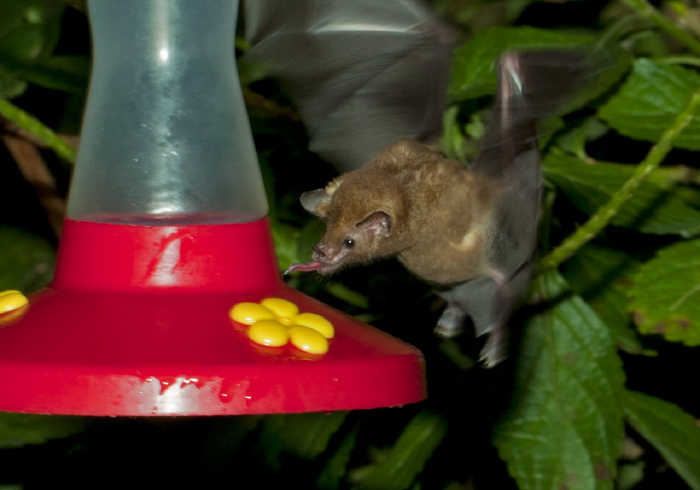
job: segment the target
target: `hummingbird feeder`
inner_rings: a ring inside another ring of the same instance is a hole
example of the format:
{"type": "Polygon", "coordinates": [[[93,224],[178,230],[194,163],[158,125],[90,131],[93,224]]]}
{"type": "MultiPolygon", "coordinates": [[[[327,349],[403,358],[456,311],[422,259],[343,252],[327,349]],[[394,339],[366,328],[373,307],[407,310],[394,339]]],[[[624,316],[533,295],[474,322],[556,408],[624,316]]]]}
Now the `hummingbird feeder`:
{"type": "Polygon", "coordinates": [[[424,360],[417,349],[286,286],[279,274],[266,215],[267,207],[232,50],[238,0],[89,0],[89,14],[93,37],[94,63],[78,158],[73,178],[54,280],[47,288],[29,296],[29,305],[0,317],[0,410],[31,413],[126,416],[175,415],[224,415],[324,411],[397,406],[425,398],[424,360]],[[273,346],[254,343],[245,332],[248,327],[229,318],[232,305],[258,302],[273,297],[330,321],[336,331],[325,353],[308,352],[292,344],[273,346]]]}

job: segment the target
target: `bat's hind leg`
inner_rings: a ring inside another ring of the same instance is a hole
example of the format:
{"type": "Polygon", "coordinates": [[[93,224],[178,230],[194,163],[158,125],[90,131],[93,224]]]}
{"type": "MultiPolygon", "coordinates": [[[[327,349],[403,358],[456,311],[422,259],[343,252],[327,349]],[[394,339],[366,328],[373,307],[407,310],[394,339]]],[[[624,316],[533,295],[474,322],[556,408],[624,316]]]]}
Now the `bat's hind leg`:
{"type": "Polygon", "coordinates": [[[480,355],[480,359],[487,368],[495,366],[507,357],[508,323],[514,308],[526,291],[531,276],[532,264],[528,262],[520,267],[510,278],[506,278],[500,273],[496,271],[489,275],[495,287],[492,298],[494,302],[491,319],[483,330],[476,329],[479,335],[488,333],[488,337],[480,355]]]}
{"type": "Polygon", "coordinates": [[[453,338],[463,332],[464,328],[464,323],[468,314],[462,310],[462,308],[445,297],[448,302],[448,304],[440,317],[434,330],[435,334],[443,338],[453,338]]]}
{"type": "Polygon", "coordinates": [[[476,278],[443,291],[437,291],[438,295],[447,301],[447,305],[435,329],[435,333],[440,336],[446,338],[454,337],[463,331],[465,321],[467,316],[471,316],[477,336],[488,335],[487,339],[479,357],[486,367],[493,367],[506,357],[505,348],[506,339],[505,324],[512,308],[512,291],[508,280],[500,273],[493,271],[493,273],[476,278]]]}

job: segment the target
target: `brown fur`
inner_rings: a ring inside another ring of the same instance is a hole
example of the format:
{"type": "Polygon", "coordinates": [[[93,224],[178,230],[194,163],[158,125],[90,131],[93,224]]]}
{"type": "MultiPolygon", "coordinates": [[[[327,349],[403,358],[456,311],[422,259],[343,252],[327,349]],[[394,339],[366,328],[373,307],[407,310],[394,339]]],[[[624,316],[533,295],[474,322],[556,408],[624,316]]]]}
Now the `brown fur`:
{"type": "Polygon", "coordinates": [[[486,273],[486,232],[490,217],[488,212],[496,192],[495,185],[484,177],[471,172],[461,164],[447,159],[418,142],[410,140],[401,140],[383,150],[363,168],[343,175],[327,186],[324,199],[311,211],[325,219],[327,229],[317,247],[334,254],[349,235],[358,238],[352,251],[343,257],[342,264],[320,271],[330,273],[345,266],[395,255],[411,271],[424,280],[434,283],[445,284],[463,281],[486,273]],[[388,236],[356,235],[359,223],[378,211],[391,217],[391,230],[388,236]]]}

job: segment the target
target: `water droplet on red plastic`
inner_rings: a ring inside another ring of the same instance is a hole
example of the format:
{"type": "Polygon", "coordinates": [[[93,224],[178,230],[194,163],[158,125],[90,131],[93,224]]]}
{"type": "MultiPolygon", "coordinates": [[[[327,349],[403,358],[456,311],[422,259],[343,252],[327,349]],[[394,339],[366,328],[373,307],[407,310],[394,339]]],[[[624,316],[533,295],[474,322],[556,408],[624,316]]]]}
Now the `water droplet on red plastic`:
{"type": "Polygon", "coordinates": [[[245,398],[248,402],[252,397],[245,395],[250,385],[250,381],[242,381],[232,382],[226,379],[225,378],[222,382],[219,394],[219,399],[225,403],[229,403],[236,398],[245,398]]]}
{"type": "Polygon", "coordinates": [[[185,388],[186,386],[193,385],[198,389],[202,388],[205,384],[204,382],[197,378],[185,378],[181,381],[180,386],[180,388],[185,388]]]}
{"type": "Polygon", "coordinates": [[[151,376],[145,379],[146,382],[158,381],[160,384],[160,390],[159,395],[163,395],[168,388],[174,384],[177,380],[177,378],[173,376],[171,377],[162,377],[158,378],[158,377],[151,376]]]}

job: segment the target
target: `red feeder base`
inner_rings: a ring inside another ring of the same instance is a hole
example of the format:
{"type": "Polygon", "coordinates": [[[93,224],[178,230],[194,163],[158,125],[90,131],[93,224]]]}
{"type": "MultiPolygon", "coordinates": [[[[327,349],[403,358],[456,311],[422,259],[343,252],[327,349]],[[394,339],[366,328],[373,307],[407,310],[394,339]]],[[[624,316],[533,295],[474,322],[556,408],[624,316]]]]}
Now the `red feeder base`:
{"type": "Polygon", "coordinates": [[[3,375],[0,410],[52,414],[140,416],[147,415],[225,415],[342,410],[397,406],[425,399],[424,361],[419,350],[285,286],[279,276],[266,220],[240,224],[153,226],[66,221],[55,279],[50,287],[31,296],[28,307],[0,317],[0,371],[3,375]],[[290,346],[273,348],[255,345],[228,317],[230,306],[242,301],[258,301],[267,297],[281,297],[296,303],[301,310],[321,314],[334,324],[336,332],[326,355],[310,355],[290,346]]]}

